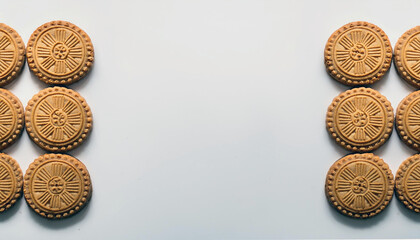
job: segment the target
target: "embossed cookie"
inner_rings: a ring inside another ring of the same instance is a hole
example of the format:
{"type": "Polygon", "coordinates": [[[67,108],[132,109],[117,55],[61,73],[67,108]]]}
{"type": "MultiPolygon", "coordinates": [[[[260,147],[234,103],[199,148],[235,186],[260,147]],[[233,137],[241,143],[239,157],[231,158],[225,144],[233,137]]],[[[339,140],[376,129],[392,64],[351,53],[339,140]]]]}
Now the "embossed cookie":
{"type": "Polygon", "coordinates": [[[417,91],[410,94],[402,100],[398,106],[396,114],[396,128],[401,140],[407,144],[410,147],[420,152],[420,91],[417,91]]]}
{"type": "Polygon", "coordinates": [[[387,164],[381,158],[370,153],[354,154],[345,156],[334,163],[329,170],[326,178],[325,189],[327,198],[331,205],[341,213],[348,216],[356,218],[365,218],[374,216],[380,212],[388,205],[392,198],[394,186],[393,175],[387,164]]]}
{"type": "Polygon", "coordinates": [[[35,212],[44,217],[49,218],[61,218],[70,216],[76,213],[83,208],[91,197],[92,187],[89,174],[85,166],[77,159],[68,155],[54,154],[46,154],[35,159],[26,172],[24,179],[24,192],[25,198],[28,204],[35,212]]]}
{"type": "Polygon", "coordinates": [[[9,91],[4,89],[0,89],[0,150],[6,148],[12,144],[18,139],[22,132],[24,124],[24,116],[23,107],[19,99],[9,91]]]}
{"type": "Polygon", "coordinates": [[[23,180],[22,172],[17,161],[8,155],[0,152],[0,213],[8,209],[15,204],[18,199],[20,198],[22,190],[23,180]]]}
{"type": "Polygon", "coordinates": [[[420,25],[409,30],[402,35],[397,42],[395,46],[394,55],[394,62],[396,66],[398,72],[401,77],[407,82],[416,88],[420,88],[420,25]]]}
{"type": "Polygon", "coordinates": [[[28,135],[36,144],[47,151],[58,152],[63,152],[71,150],[83,143],[90,131],[92,126],[92,115],[89,107],[84,99],[76,91],[62,87],[53,87],[42,90],[29,101],[25,111],[25,117],[28,135]]]}
{"type": "Polygon", "coordinates": [[[0,87],[4,86],[9,83],[17,77],[21,70],[24,63],[25,57],[25,47],[21,37],[14,29],[6,25],[7,24],[0,23],[0,87]]]}
{"type": "Polygon", "coordinates": [[[71,23],[63,21],[52,21],[41,26],[32,34],[29,40],[27,48],[27,59],[30,68],[38,78],[48,84],[70,84],[78,81],[84,77],[91,68],[94,58],[94,53],[93,46],[89,37],[83,30],[71,23]]]}
{"type": "Polygon", "coordinates": [[[396,174],[395,183],[395,192],[398,199],[408,208],[416,212],[420,212],[420,155],[417,154],[410,157],[403,162],[400,166],[396,174]]]}
{"type": "Polygon", "coordinates": [[[381,79],[389,68],[392,60],[392,48],[389,40],[386,34],[378,26],[365,22],[352,22],[335,31],[329,38],[324,50],[325,65],[328,72],[333,78],[342,83],[351,86],[371,84],[381,79]]]}
{"type": "Polygon", "coordinates": [[[386,142],[392,132],[394,119],[392,106],[388,100],[376,90],[361,87],[349,90],[342,93],[334,99],[328,109],[326,121],[327,129],[333,139],[341,146],[349,150],[357,152],[366,152],[376,149],[386,142]]]}

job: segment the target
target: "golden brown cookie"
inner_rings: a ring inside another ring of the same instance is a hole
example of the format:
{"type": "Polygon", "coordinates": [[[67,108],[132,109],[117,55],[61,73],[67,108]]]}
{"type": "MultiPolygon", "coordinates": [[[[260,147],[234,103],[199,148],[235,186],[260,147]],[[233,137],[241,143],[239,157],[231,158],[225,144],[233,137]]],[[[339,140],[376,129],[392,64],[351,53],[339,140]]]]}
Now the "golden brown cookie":
{"type": "Polygon", "coordinates": [[[380,158],[371,153],[366,153],[362,154],[356,154],[348,155],[338,160],[332,165],[327,174],[325,188],[327,198],[331,205],[341,213],[348,216],[356,218],[365,218],[374,216],[383,210],[389,203],[393,197],[394,182],[392,173],[387,164],[380,158]]]}
{"type": "Polygon", "coordinates": [[[45,24],[36,29],[34,33],[30,37],[27,48],[27,55],[28,63],[30,68],[38,78],[48,84],[70,84],[78,81],[84,77],[91,68],[94,58],[94,53],[93,46],[89,37],[83,30],[71,23],[63,21],[53,21],[45,24]]]}
{"type": "Polygon", "coordinates": [[[14,29],[5,24],[0,23],[0,87],[4,86],[9,83],[15,79],[22,69],[24,63],[25,57],[25,47],[21,37],[14,29]]]}
{"type": "Polygon", "coordinates": [[[352,89],[344,92],[336,97],[328,108],[326,121],[327,129],[334,140],[341,146],[349,150],[357,152],[366,152],[376,149],[386,142],[392,132],[394,119],[392,106],[388,100],[376,90],[361,87],[352,89]]]}
{"type": "Polygon", "coordinates": [[[28,204],[35,212],[44,217],[51,218],[61,218],[70,216],[76,213],[83,208],[91,197],[92,189],[90,176],[84,164],[75,158],[68,155],[56,154],[46,154],[35,159],[26,172],[24,179],[24,192],[25,198],[28,204]]]}
{"type": "Polygon", "coordinates": [[[58,152],[63,152],[71,150],[80,145],[87,138],[92,126],[92,115],[89,107],[84,99],[76,91],[62,87],[50,87],[42,90],[29,101],[25,111],[26,129],[31,139],[39,146],[47,151],[58,152]]]}
{"type": "Polygon", "coordinates": [[[24,124],[24,120],[23,107],[19,99],[9,91],[4,89],[0,89],[0,150],[5,148],[9,146],[15,142],[21,134],[23,129],[24,124]]]}
{"type": "Polygon", "coordinates": [[[22,172],[17,161],[8,155],[0,152],[0,213],[8,209],[15,204],[21,195],[23,180],[22,172]]]}
{"type": "Polygon", "coordinates": [[[398,199],[408,208],[416,212],[420,212],[420,155],[417,154],[410,157],[403,162],[400,166],[396,174],[395,183],[395,191],[398,199]]]}
{"type": "Polygon", "coordinates": [[[410,94],[402,100],[398,106],[396,113],[396,128],[401,140],[407,144],[410,147],[420,152],[420,91],[417,91],[410,94]]]}
{"type": "Polygon", "coordinates": [[[352,22],[335,31],[329,38],[324,50],[325,65],[328,72],[333,78],[342,83],[351,86],[371,84],[381,79],[389,68],[392,60],[392,48],[389,39],[382,29],[370,23],[364,22],[352,22]]]}
{"type": "Polygon", "coordinates": [[[400,37],[395,46],[394,57],[394,62],[398,72],[401,77],[407,82],[416,88],[420,88],[420,25],[407,31],[400,37]]]}

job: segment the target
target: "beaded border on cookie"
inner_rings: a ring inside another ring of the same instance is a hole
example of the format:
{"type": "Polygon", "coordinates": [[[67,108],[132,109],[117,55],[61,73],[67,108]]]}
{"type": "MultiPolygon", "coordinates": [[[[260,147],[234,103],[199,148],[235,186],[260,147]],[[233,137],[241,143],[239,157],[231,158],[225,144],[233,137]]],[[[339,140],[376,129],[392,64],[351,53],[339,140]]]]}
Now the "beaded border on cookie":
{"type": "Polygon", "coordinates": [[[346,85],[352,86],[372,84],[381,79],[390,67],[392,60],[392,49],[391,44],[387,36],[383,30],[375,25],[367,22],[360,21],[356,22],[352,22],[345,25],[340,28],[333,33],[328,40],[324,52],[324,61],[328,74],[338,81],[346,85]],[[335,66],[333,62],[333,55],[332,51],[334,42],[340,34],[350,28],[357,27],[359,26],[368,27],[377,32],[381,37],[384,42],[385,48],[384,58],[385,58],[383,65],[380,68],[375,75],[369,78],[361,80],[353,80],[341,75],[340,72],[335,66]]]}
{"type": "Polygon", "coordinates": [[[82,79],[89,71],[92,66],[94,59],[94,49],[91,40],[87,34],[81,29],[75,25],[71,23],[66,21],[59,20],[57,21],[52,21],[44,24],[36,29],[32,34],[28,42],[27,51],[27,58],[28,64],[33,73],[42,81],[48,84],[59,84],[68,85],[76,82],[82,79]],[[79,33],[81,37],[85,40],[86,48],[86,60],[83,66],[79,72],[72,75],[66,79],[57,79],[51,78],[45,75],[38,67],[33,56],[34,43],[39,34],[40,34],[45,30],[54,26],[63,26],[68,27],[79,33]]]}
{"type": "Polygon", "coordinates": [[[25,47],[23,41],[21,37],[14,29],[7,25],[3,23],[0,23],[0,29],[2,29],[9,33],[11,37],[15,42],[17,47],[16,51],[18,51],[18,55],[16,63],[12,70],[9,74],[4,77],[0,79],[0,87],[4,86],[8,84],[14,80],[19,74],[21,71],[24,64],[25,58],[25,47]]]}
{"type": "Polygon", "coordinates": [[[31,139],[40,147],[48,151],[57,152],[65,152],[73,149],[82,144],[89,134],[92,128],[92,122],[93,122],[91,110],[85,100],[80,94],[73,90],[63,87],[51,87],[42,90],[38,93],[29,101],[25,111],[26,130],[31,139]],[[39,99],[53,91],[60,92],[64,92],[70,94],[78,100],[81,104],[86,114],[86,123],[84,124],[84,128],[80,138],[76,140],[72,143],[65,146],[58,147],[43,142],[33,128],[31,120],[31,115],[35,104],[39,99]]]}
{"type": "Polygon", "coordinates": [[[377,91],[373,89],[369,88],[359,87],[361,88],[355,88],[344,92],[334,98],[333,102],[329,105],[327,113],[326,124],[327,129],[333,139],[341,146],[351,151],[360,152],[368,152],[376,149],[386,142],[389,138],[392,133],[394,120],[394,116],[393,109],[389,101],[381,94],[377,91]],[[385,131],[379,141],[377,141],[373,144],[366,146],[354,146],[350,144],[346,141],[341,138],[337,133],[335,129],[334,120],[334,110],[342,99],[350,95],[359,92],[364,92],[373,94],[380,102],[384,104],[385,109],[387,110],[386,115],[386,121],[385,131]]]}
{"type": "Polygon", "coordinates": [[[0,89],[0,95],[2,95],[8,99],[13,106],[15,108],[11,110],[13,111],[16,110],[17,120],[17,124],[13,134],[7,139],[3,140],[5,141],[0,142],[0,150],[4,149],[11,145],[19,138],[22,133],[23,128],[25,123],[24,118],[24,112],[23,114],[24,109],[22,104],[18,98],[9,91],[4,89],[0,89]]]}
{"type": "Polygon", "coordinates": [[[404,176],[411,165],[418,161],[420,161],[420,154],[416,154],[406,159],[400,166],[396,174],[395,181],[395,192],[397,197],[407,208],[416,212],[420,212],[420,208],[410,203],[410,200],[405,197],[405,191],[402,190],[404,189],[403,182],[404,176]]]}
{"type": "Polygon", "coordinates": [[[25,175],[24,180],[24,193],[26,201],[31,208],[42,217],[53,219],[58,219],[68,217],[73,215],[81,210],[87,204],[91,197],[92,193],[92,186],[90,176],[85,166],[82,162],[75,158],[71,156],[62,154],[44,154],[33,161],[28,168],[25,175]],[[62,213],[54,214],[44,211],[36,206],[31,196],[30,189],[30,184],[29,182],[32,175],[36,168],[44,162],[53,159],[51,160],[58,159],[68,161],[81,172],[84,182],[83,196],[80,202],[74,208],[69,210],[62,213]]]}
{"type": "Polygon", "coordinates": [[[354,154],[348,155],[336,161],[330,168],[327,174],[325,185],[325,193],[329,202],[331,203],[331,205],[344,215],[356,218],[366,218],[374,216],[381,212],[389,203],[392,199],[393,194],[394,190],[394,178],[392,173],[387,164],[379,157],[371,153],[364,153],[362,154],[354,154]],[[376,163],[386,173],[388,182],[388,188],[386,191],[386,195],[383,203],[374,210],[366,213],[361,214],[348,211],[345,207],[340,205],[333,194],[334,183],[334,179],[337,173],[341,166],[354,159],[358,159],[368,161],[372,161],[376,163]]]}
{"type": "Polygon", "coordinates": [[[394,60],[395,66],[401,78],[402,78],[413,87],[420,88],[420,79],[416,78],[410,74],[404,66],[402,62],[402,53],[403,55],[402,49],[406,42],[413,34],[418,33],[420,32],[420,26],[417,26],[405,32],[398,40],[395,46],[394,55],[394,60]]]}
{"type": "Polygon", "coordinates": [[[16,160],[11,157],[11,156],[4,153],[0,153],[0,157],[1,159],[0,161],[3,160],[13,169],[14,176],[16,180],[16,191],[14,194],[13,198],[4,206],[4,205],[0,207],[0,212],[3,212],[13,206],[21,196],[22,189],[23,183],[23,174],[21,169],[19,165],[16,160]]]}

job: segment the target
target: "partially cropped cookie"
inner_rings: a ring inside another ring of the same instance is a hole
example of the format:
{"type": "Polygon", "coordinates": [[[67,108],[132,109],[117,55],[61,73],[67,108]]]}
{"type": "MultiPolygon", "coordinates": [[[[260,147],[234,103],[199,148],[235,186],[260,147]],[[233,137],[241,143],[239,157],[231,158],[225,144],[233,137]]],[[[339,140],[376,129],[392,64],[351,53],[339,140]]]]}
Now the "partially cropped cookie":
{"type": "Polygon", "coordinates": [[[327,198],[331,205],[341,213],[348,216],[356,218],[366,218],[374,216],[382,211],[389,203],[393,197],[394,182],[392,173],[388,166],[381,158],[370,153],[356,154],[348,155],[338,160],[332,165],[327,174],[325,186],[325,190],[327,198]]]}
{"type": "Polygon", "coordinates": [[[403,162],[400,166],[396,174],[395,183],[395,192],[398,198],[407,208],[416,212],[420,212],[420,155],[417,154],[410,157],[403,162]]]}
{"type": "Polygon", "coordinates": [[[353,22],[343,26],[334,32],[329,38],[324,50],[325,65],[329,74],[335,79],[340,82],[347,85],[353,86],[371,84],[381,79],[388,70],[391,64],[392,58],[392,48],[389,39],[382,29],[373,24],[366,22],[353,22]]]}
{"type": "Polygon", "coordinates": [[[27,50],[27,55],[29,67],[38,78],[48,84],[70,84],[78,81],[85,76],[92,66],[94,58],[94,53],[93,46],[89,37],[82,29],[71,23],[63,21],[52,21],[45,24],[36,29],[29,39],[27,50]]]}
{"type": "Polygon", "coordinates": [[[92,189],[91,181],[89,173],[84,164],[75,158],[68,155],[56,154],[45,154],[36,159],[30,165],[24,177],[24,190],[25,198],[28,204],[35,212],[44,217],[57,219],[70,216],[81,210],[87,203],[91,197],[92,189]]]}
{"type": "Polygon", "coordinates": [[[14,80],[18,75],[21,71],[25,60],[25,47],[21,37],[14,29],[6,25],[7,24],[0,23],[0,87],[4,86],[14,80]]]}
{"type": "Polygon", "coordinates": [[[396,44],[394,54],[394,62],[396,66],[398,72],[401,77],[407,82],[416,88],[420,88],[420,26],[416,26],[403,34],[399,39],[396,44]]]}
{"type": "Polygon", "coordinates": [[[20,198],[22,190],[23,180],[22,172],[17,161],[8,155],[0,152],[0,213],[8,209],[15,204],[18,199],[20,198]]]}
{"type": "Polygon", "coordinates": [[[402,100],[398,106],[396,113],[396,128],[401,140],[405,143],[410,147],[420,152],[420,91],[417,91],[410,94],[402,100]]]}
{"type": "Polygon", "coordinates": [[[360,87],[352,89],[344,92],[336,97],[328,108],[326,120],[327,129],[333,139],[342,147],[351,151],[358,152],[367,152],[376,149],[385,143],[392,133],[394,120],[393,109],[390,102],[382,95],[377,91],[373,89],[360,87]]]}
{"type": "Polygon", "coordinates": [[[92,127],[92,114],[88,105],[83,97],[73,90],[62,87],[50,87],[42,90],[29,101],[25,111],[25,117],[28,135],[38,146],[48,151],[55,152],[65,152],[73,149],[82,144],[89,134],[92,127]]]}
{"type": "Polygon", "coordinates": [[[0,150],[4,149],[14,143],[20,136],[23,130],[24,124],[24,110],[22,105],[19,99],[13,94],[9,91],[4,89],[0,89],[0,150]]]}

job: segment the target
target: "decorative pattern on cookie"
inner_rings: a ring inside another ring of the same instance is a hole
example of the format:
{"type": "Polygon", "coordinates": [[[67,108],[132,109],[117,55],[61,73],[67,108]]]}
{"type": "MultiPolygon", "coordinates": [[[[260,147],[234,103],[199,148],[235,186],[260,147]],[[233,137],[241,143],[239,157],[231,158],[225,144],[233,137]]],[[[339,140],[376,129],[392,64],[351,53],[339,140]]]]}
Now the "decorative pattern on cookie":
{"type": "Polygon", "coordinates": [[[0,152],[0,212],[3,212],[13,206],[20,197],[21,196],[23,181],[23,177],[22,172],[17,161],[8,155],[0,152]]]}
{"type": "Polygon", "coordinates": [[[0,150],[4,149],[14,143],[20,136],[23,130],[24,124],[24,112],[23,107],[19,99],[9,91],[4,89],[0,89],[0,150]]]}
{"type": "Polygon", "coordinates": [[[16,78],[21,71],[25,60],[25,47],[21,37],[14,29],[6,25],[7,24],[0,23],[0,87],[5,86],[16,78]]]}
{"type": "Polygon", "coordinates": [[[407,82],[416,88],[420,88],[420,26],[417,26],[407,31],[400,37],[395,46],[394,55],[394,62],[396,66],[398,72],[401,77],[407,82]]]}
{"type": "Polygon", "coordinates": [[[73,149],[82,144],[90,132],[92,125],[92,114],[89,107],[84,99],[76,92],[70,89],[59,87],[53,87],[42,90],[29,101],[25,111],[25,116],[27,132],[32,140],[39,146],[47,151],[58,152],[65,152],[73,149]]]}
{"type": "Polygon", "coordinates": [[[392,48],[389,39],[382,29],[373,24],[365,22],[352,22],[335,31],[329,38],[324,50],[325,65],[328,72],[333,78],[342,83],[351,86],[371,84],[381,79],[388,70],[392,60],[392,48]]]}
{"type": "Polygon", "coordinates": [[[44,217],[57,219],[70,216],[81,210],[86,204],[91,197],[92,189],[90,177],[86,167],[77,159],[68,155],[54,154],[46,154],[36,159],[29,167],[24,178],[24,190],[25,198],[28,204],[35,212],[44,217]]]}
{"type": "Polygon", "coordinates": [[[403,162],[400,166],[396,174],[395,183],[395,192],[397,197],[407,208],[416,212],[420,212],[420,155],[417,154],[410,157],[403,162]]]}
{"type": "Polygon", "coordinates": [[[417,91],[410,94],[402,100],[398,106],[396,113],[396,128],[401,140],[405,143],[410,147],[420,152],[420,91],[417,91]]]}
{"type": "Polygon", "coordinates": [[[388,205],[392,198],[393,194],[394,182],[392,173],[387,164],[381,158],[370,153],[354,154],[345,156],[334,163],[329,170],[326,178],[325,189],[327,198],[331,205],[341,213],[348,216],[356,218],[366,218],[374,216],[380,212],[388,205]]]}
{"type": "Polygon", "coordinates": [[[83,30],[71,23],[63,21],[52,21],[41,26],[32,34],[29,40],[27,48],[27,55],[29,67],[38,78],[48,84],[70,84],[78,81],[84,77],[90,69],[93,63],[94,57],[94,53],[93,46],[89,37],[83,30]]]}
{"type": "Polygon", "coordinates": [[[329,107],[327,113],[326,121],[327,129],[333,139],[341,146],[351,151],[358,152],[365,152],[374,150],[384,144],[392,132],[394,119],[392,106],[388,100],[376,90],[361,87],[363,88],[355,88],[344,92],[335,98],[329,107]]]}

